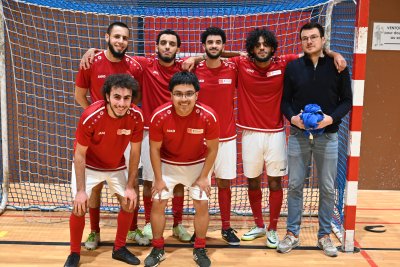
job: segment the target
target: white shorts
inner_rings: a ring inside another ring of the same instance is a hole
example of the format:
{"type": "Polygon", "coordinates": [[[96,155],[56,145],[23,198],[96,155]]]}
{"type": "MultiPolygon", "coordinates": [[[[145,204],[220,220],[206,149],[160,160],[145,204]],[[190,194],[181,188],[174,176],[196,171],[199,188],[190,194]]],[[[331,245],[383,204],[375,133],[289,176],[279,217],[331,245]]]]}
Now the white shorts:
{"type": "Polygon", "coordinates": [[[143,135],[143,137],[141,149],[141,160],[143,168],[142,173],[142,178],[144,181],[148,181],[153,182],[154,178],[154,174],[151,163],[150,156],[149,130],[144,130],[143,135]]]}
{"type": "MultiPolygon", "coordinates": [[[[92,188],[101,183],[107,181],[108,186],[112,195],[117,194],[123,197],[125,195],[126,183],[127,183],[126,170],[110,171],[96,171],[85,167],[85,176],[86,192],[89,198],[92,192],[92,188]]],[[[74,163],[72,163],[71,188],[73,198],[75,198],[77,192],[76,177],[74,163]]]]}
{"type": "MultiPolygon", "coordinates": [[[[168,191],[163,190],[161,194],[161,199],[170,199],[173,195],[173,191],[174,187],[178,184],[182,184],[185,186],[189,187],[189,194],[192,199],[197,200],[209,200],[205,192],[202,192],[202,196],[200,199],[200,188],[197,186],[192,187],[192,185],[200,175],[205,162],[194,165],[184,166],[173,165],[162,162],[161,166],[162,170],[162,178],[166,184],[168,191]]],[[[211,171],[208,176],[209,183],[211,183],[211,171]]],[[[158,194],[154,197],[158,200],[158,194]]]]}
{"type": "Polygon", "coordinates": [[[215,162],[211,171],[214,172],[216,178],[226,179],[228,180],[235,179],[237,175],[236,171],[237,161],[237,154],[236,139],[230,141],[224,142],[220,142],[217,156],[215,162]]]}
{"type": "Polygon", "coordinates": [[[266,172],[268,176],[274,177],[285,176],[288,172],[287,164],[286,137],[285,132],[272,133],[243,130],[242,135],[242,155],[244,175],[249,178],[255,178],[262,174],[264,165],[265,164],[266,172]]]}

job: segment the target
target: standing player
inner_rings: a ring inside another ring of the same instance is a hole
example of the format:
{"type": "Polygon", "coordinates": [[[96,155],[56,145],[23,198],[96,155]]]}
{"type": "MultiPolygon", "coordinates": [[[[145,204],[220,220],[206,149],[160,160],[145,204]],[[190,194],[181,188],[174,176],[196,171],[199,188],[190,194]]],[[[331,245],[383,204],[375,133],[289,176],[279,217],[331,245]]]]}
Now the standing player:
{"type": "MultiPolygon", "coordinates": [[[[242,154],[244,174],[248,179],[248,195],[256,226],[242,236],[242,240],[248,241],[265,235],[266,231],[262,215],[262,200],[261,181],[264,165],[268,176],[270,217],[266,245],[271,248],[276,248],[279,240],[276,230],[282,204],[283,192],[281,185],[282,176],[287,175],[287,166],[286,143],[284,129],[283,118],[280,108],[283,86],[283,77],[286,65],[291,61],[297,59],[298,55],[273,56],[277,48],[278,44],[274,34],[264,28],[257,28],[248,34],[246,41],[247,56],[234,57],[229,59],[236,64],[238,71],[238,126],[243,129],[242,136],[242,154]]],[[[343,59],[338,53],[329,52],[336,57],[336,61],[343,63],[343,59]]]]}
{"type": "Polygon", "coordinates": [[[338,131],[341,120],[350,110],[352,105],[352,92],[349,72],[347,68],[341,73],[337,72],[332,59],[324,56],[323,47],[325,43],[324,30],[320,24],[311,22],[304,25],[300,31],[301,44],[305,56],[288,64],[285,75],[283,96],[281,109],[287,119],[291,122],[291,126],[288,147],[289,178],[287,232],[285,237],[279,244],[277,252],[287,253],[300,244],[299,238],[301,219],[303,207],[303,191],[305,176],[313,158],[317,172],[319,192],[319,203],[318,214],[319,226],[317,246],[328,256],[335,257],[339,253],[329,237],[331,230],[331,221],[334,208],[335,194],[335,181],[337,173],[338,151],[338,131]],[[319,104],[323,113],[323,118],[318,124],[317,129],[323,129],[323,133],[310,138],[305,135],[305,127],[300,115],[306,104],[319,104]]]}
{"type": "MultiPolygon", "coordinates": [[[[75,99],[84,109],[88,107],[90,102],[87,97],[88,90],[89,92],[92,104],[99,100],[103,100],[102,89],[105,80],[109,75],[119,73],[131,73],[132,69],[136,69],[135,76],[138,80],[140,78],[141,68],[137,62],[125,54],[128,48],[129,33],[129,29],[127,25],[121,22],[114,22],[108,26],[107,32],[105,38],[108,45],[107,50],[101,52],[95,55],[93,63],[88,69],[80,69],[77,75],[75,90],[75,99]]],[[[90,250],[96,249],[100,241],[100,228],[99,224],[100,218],[100,203],[101,191],[103,187],[103,182],[92,189],[91,197],[89,200],[89,211],[91,227],[91,231],[85,243],[85,247],[90,250]]],[[[134,217],[128,237],[141,245],[149,245],[149,239],[143,235],[141,231],[137,226],[138,210],[138,205],[134,213],[134,217]]],[[[125,158],[129,161],[129,146],[126,151],[125,158]]],[[[138,194],[138,187],[136,191],[138,194]]]]}
{"type": "Polygon", "coordinates": [[[137,183],[137,172],[140,154],[141,143],[143,135],[143,117],[141,111],[132,103],[132,99],[137,95],[138,86],[136,81],[129,74],[112,74],[106,80],[103,87],[103,95],[105,100],[100,100],[92,104],[83,112],[77,128],[72,169],[71,185],[74,198],[73,205],[73,210],[70,217],[70,244],[71,252],[64,266],[69,267],[74,267],[79,265],[82,236],[85,224],[86,205],[93,188],[98,184],[107,180],[111,193],[116,195],[121,206],[117,221],[117,231],[112,254],[112,258],[134,265],[140,264],[140,260],[126,248],[126,238],[133,216],[133,212],[137,202],[137,195],[134,188],[137,183]],[[126,177],[124,152],[129,142],[131,146],[128,177],[126,177]]]}
{"type": "MultiPolygon", "coordinates": [[[[141,75],[139,81],[141,84],[142,106],[145,123],[144,139],[143,137],[141,159],[143,166],[143,198],[145,213],[145,226],[143,230],[143,234],[150,239],[152,239],[152,233],[150,221],[150,216],[152,204],[152,198],[151,189],[154,176],[150,160],[149,147],[149,136],[148,129],[152,112],[159,106],[170,101],[170,93],[168,89],[168,84],[173,74],[181,70],[183,61],[176,58],[176,54],[179,53],[181,42],[179,35],[173,30],[167,29],[159,33],[156,40],[156,49],[157,57],[144,57],[134,56],[133,59],[139,62],[141,68],[141,74],[137,74],[140,70],[133,66],[132,71],[133,76],[141,75]]],[[[177,185],[174,190],[174,196],[172,203],[174,220],[173,229],[173,235],[177,237],[184,242],[190,241],[191,236],[183,226],[182,224],[184,193],[184,189],[183,185],[177,185]]],[[[85,55],[81,63],[81,67],[87,67],[92,60],[94,53],[94,49],[90,49],[85,55]]]]}
{"type": "Polygon", "coordinates": [[[223,51],[226,40],[225,32],[221,29],[216,27],[208,27],[201,35],[201,41],[207,57],[205,61],[200,62],[196,67],[194,72],[198,78],[201,88],[199,95],[199,101],[211,107],[217,113],[220,123],[219,150],[213,169],[215,175],[218,188],[218,201],[220,209],[222,225],[221,233],[224,240],[231,245],[240,245],[240,239],[236,236],[235,232],[230,225],[231,198],[230,181],[236,178],[236,160],[237,156],[236,147],[236,129],[234,111],[234,97],[237,81],[237,70],[235,65],[227,61],[223,61],[220,57],[223,51]]]}
{"type": "Polygon", "coordinates": [[[204,267],[210,266],[211,262],[205,251],[206,235],[209,221],[208,206],[208,199],[211,189],[210,178],[210,172],[218,151],[219,125],[215,114],[210,108],[196,101],[200,87],[197,77],[191,72],[178,72],[172,78],[169,85],[172,101],[163,105],[156,109],[151,118],[150,131],[150,148],[151,160],[155,176],[152,192],[154,197],[151,218],[153,233],[152,250],[145,260],[145,266],[149,267],[158,265],[165,257],[163,233],[165,225],[165,208],[168,200],[172,195],[173,188],[178,184],[183,184],[190,187],[189,193],[193,201],[196,211],[194,219],[194,224],[196,236],[194,246],[193,257],[198,266],[204,267]]]}

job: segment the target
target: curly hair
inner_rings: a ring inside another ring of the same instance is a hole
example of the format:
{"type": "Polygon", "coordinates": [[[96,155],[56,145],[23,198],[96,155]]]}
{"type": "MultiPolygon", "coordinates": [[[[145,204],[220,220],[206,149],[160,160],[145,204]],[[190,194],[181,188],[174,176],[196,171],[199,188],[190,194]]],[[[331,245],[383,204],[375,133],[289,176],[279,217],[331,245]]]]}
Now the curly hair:
{"type": "Polygon", "coordinates": [[[220,28],[216,27],[210,27],[205,30],[205,31],[201,33],[201,43],[203,44],[207,43],[206,42],[207,37],[211,35],[220,36],[222,40],[222,43],[225,44],[226,42],[226,35],[224,31],[220,28]]]}
{"type": "Polygon", "coordinates": [[[108,76],[105,81],[102,90],[104,100],[107,101],[106,95],[110,95],[110,94],[112,87],[122,88],[126,88],[132,91],[132,101],[136,98],[138,94],[138,90],[139,86],[137,81],[130,75],[125,73],[126,74],[113,74],[108,76]]]}
{"type": "Polygon", "coordinates": [[[272,55],[276,51],[278,46],[278,42],[273,32],[268,30],[264,27],[262,28],[257,28],[251,31],[248,35],[246,39],[246,50],[248,54],[250,57],[254,57],[254,53],[253,51],[259,40],[259,37],[263,37],[267,45],[273,48],[273,50],[272,55]]]}

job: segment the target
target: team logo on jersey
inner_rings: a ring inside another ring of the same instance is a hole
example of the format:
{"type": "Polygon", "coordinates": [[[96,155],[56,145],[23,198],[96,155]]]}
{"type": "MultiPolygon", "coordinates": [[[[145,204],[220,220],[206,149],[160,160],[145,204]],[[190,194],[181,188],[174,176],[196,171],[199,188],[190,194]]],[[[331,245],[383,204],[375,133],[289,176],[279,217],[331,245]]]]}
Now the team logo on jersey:
{"type": "Polygon", "coordinates": [[[187,132],[190,134],[202,134],[204,133],[204,129],[199,129],[187,128],[187,132]]]}
{"type": "Polygon", "coordinates": [[[280,75],[282,74],[281,70],[276,70],[274,71],[268,72],[267,71],[266,76],[269,77],[280,75]]]}
{"type": "Polygon", "coordinates": [[[199,79],[199,83],[204,83],[205,80],[203,79],[199,79]]]}
{"type": "Polygon", "coordinates": [[[254,69],[248,68],[246,68],[246,70],[247,72],[254,73],[254,69]]]}
{"type": "Polygon", "coordinates": [[[117,131],[117,135],[129,135],[131,134],[131,130],[125,129],[118,129],[117,131]]]}
{"type": "Polygon", "coordinates": [[[98,75],[98,77],[96,78],[101,79],[105,79],[106,77],[106,75],[98,75]]]}
{"type": "Polygon", "coordinates": [[[218,82],[220,84],[232,84],[232,79],[219,79],[218,82]]]}

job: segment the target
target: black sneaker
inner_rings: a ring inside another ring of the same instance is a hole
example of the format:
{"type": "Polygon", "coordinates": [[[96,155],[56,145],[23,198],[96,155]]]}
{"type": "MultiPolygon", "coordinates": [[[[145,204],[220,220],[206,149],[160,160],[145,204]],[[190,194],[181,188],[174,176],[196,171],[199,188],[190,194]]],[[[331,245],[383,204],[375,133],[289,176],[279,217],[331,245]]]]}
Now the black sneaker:
{"type": "Polygon", "coordinates": [[[194,232],[190,240],[190,243],[193,244],[195,243],[196,234],[194,232]]]}
{"type": "Polygon", "coordinates": [[[221,230],[221,234],[224,241],[226,241],[229,245],[238,246],[240,245],[240,240],[236,235],[237,231],[231,228],[230,228],[226,230],[221,230]]]}
{"type": "Polygon", "coordinates": [[[64,267],[77,267],[79,266],[80,256],[79,254],[74,252],[75,253],[71,253],[68,257],[64,265],[64,267]]]}
{"type": "Polygon", "coordinates": [[[117,250],[116,249],[115,251],[113,247],[112,258],[126,263],[132,265],[138,265],[140,264],[140,260],[124,246],[117,250]]]}
{"type": "Polygon", "coordinates": [[[153,248],[149,255],[146,258],[144,262],[145,266],[146,267],[154,267],[159,265],[159,263],[165,259],[165,253],[164,249],[159,249],[153,248]]]}
{"type": "Polygon", "coordinates": [[[211,266],[211,262],[208,256],[207,255],[207,250],[203,248],[195,248],[193,251],[193,258],[196,263],[198,267],[207,267],[211,266]]]}

